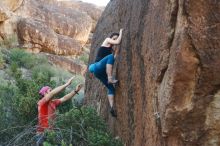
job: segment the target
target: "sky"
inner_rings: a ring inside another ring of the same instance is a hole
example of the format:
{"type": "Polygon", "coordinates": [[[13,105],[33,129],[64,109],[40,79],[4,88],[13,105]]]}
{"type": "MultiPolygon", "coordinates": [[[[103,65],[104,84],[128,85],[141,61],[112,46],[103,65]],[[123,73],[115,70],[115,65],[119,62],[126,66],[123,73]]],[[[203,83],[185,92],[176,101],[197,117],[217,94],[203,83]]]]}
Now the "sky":
{"type": "Polygon", "coordinates": [[[92,3],[99,6],[106,6],[107,4],[110,0],[80,0],[84,2],[92,3]]]}

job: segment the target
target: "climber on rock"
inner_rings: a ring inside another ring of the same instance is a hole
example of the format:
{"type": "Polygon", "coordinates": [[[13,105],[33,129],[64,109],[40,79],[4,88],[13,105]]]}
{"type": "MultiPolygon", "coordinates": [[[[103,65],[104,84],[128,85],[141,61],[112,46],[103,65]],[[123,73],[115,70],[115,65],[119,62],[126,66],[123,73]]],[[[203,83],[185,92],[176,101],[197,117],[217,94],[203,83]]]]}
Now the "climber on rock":
{"type": "Polygon", "coordinates": [[[41,97],[37,104],[38,104],[38,117],[37,136],[37,145],[42,145],[44,140],[44,133],[45,129],[52,129],[55,118],[55,111],[57,107],[58,106],[66,101],[70,99],[79,92],[82,87],[82,84],[77,85],[75,89],[71,92],[63,97],[58,99],[51,99],[55,96],[62,91],[72,83],[73,78],[72,76],[65,84],[55,88],[55,89],[52,90],[52,88],[48,86],[42,87],[39,93],[41,97]]]}
{"type": "Polygon", "coordinates": [[[103,42],[101,46],[98,50],[97,55],[95,61],[96,62],[100,61],[102,59],[106,56],[111,54],[115,51],[118,51],[114,49],[113,50],[113,46],[119,44],[120,44],[122,37],[122,33],[123,29],[120,29],[119,33],[115,33],[115,32],[110,35],[110,37],[107,37],[103,42]]]}
{"type": "Polygon", "coordinates": [[[114,79],[113,79],[112,75],[114,62],[116,57],[118,53],[118,49],[115,49],[114,51],[114,55],[112,51],[113,51],[112,46],[121,42],[123,28],[122,30],[121,28],[119,33],[120,34],[114,33],[109,37],[111,38],[106,38],[102,45],[99,49],[95,62],[89,66],[89,71],[94,74],[96,78],[97,78],[107,87],[108,91],[108,98],[110,105],[110,112],[113,117],[115,117],[117,116],[116,112],[113,107],[115,91],[115,87],[112,85],[115,84],[119,81],[114,79]]]}
{"type": "Polygon", "coordinates": [[[90,73],[93,73],[95,76],[97,78],[107,87],[108,91],[108,99],[110,104],[111,110],[110,108],[110,113],[111,113],[113,117],[115,117],[117,116],[115,111],[113,107],[115,91],[113,84],[115,84],[119,81],[112,78],[112,70],[114,63],[116,55],[111,54],[105,57],[101,60],[100,61],[90,65],[89,68],[90,73]]]}

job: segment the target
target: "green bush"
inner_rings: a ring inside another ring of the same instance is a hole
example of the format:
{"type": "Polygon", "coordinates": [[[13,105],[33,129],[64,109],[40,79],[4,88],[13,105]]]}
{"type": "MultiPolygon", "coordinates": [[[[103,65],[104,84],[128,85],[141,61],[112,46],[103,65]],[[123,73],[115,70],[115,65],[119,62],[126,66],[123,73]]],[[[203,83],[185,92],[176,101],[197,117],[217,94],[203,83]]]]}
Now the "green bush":
{"type": "Polygon", "coordinates": [[[5,63],[5,61],[2,53],[0,49],[0,68],[3,68],[5,63]]]}
{"type": "MultiPolygon", "coordinates": [[[[4,132],[4,134],[0,136],[0,141],[2,142],[9,141],[13,135],[14,137],[15,135],[14,133],[18,132],[17,131],[17,129],[14,130],[13,127],[11,130],[10,128],[15,126],[18,124],[19,126],[19,121],[17,120],[17,116],[18,117],[14,111],[15,111],[15,108],[13,104],[15,99],[13,98],[17,95],[18,91],[17,87],[9,83],[5,84],[1,84],[0,87],[0,113],[1,111],[0,118],[0,130],[4,132]],[[5,129],[10,129],[6,131],[3,131],[5,129]]],[[[0,144],[2,144],[1,142],[0,144]]]]}
{"type": "MultiPolygon", "coordinates": [[[[12,49],[8,53],[2,55],[8,56],[7,61],[9,62],[8,67],[4,72],[11,78],[9,80],[5,80],[3,76],[0,76],[0,113],[0,145],[35,145],[35,136],[37,121],[37,103],[39,100],[38,92],[42,86],[48,85],[53,88],[66,82],[68,78],[73,75],[49,64],[45,58],[41,56],[35,56],[18,49],[12,49]]],[[[75,102],[69,101],[63,104],[58,108],[59,112],[57,117],[54,131],[49,131],[46,133],[47,139],[44,144],[46,146],[53,146],[59,144],[63,146],[121,146],[121,142],[119,140],[115,140],[107,129],[107,127],[103,119],[99,117],[94,109],[87,107],[81,107],[77,100],[82,100],[83,93],[80,93],[79,97],[75,97],[75,102]],[[73,103],[77,103],[77,108],[73,108],[73,103]]],[[[83,82],[84,78],[80,75],[76,75],[72,85],[56,97],[61,97],[72,90],[74,90],[76,85],[83,82]]]]}
{"type": "Polygon", "coordinates": [[[34,67],[31,71],[32,71],[32,75],[33,79],[35,79],[38,84],[42,85],[45,84],[43,85],[48,85],[52,77],[54,77],[54,75],[53,68],[51,66],[42,64],[43,65],[38,65],[34,67]]]}
{"type": "Polygon", "coordinates": [[[101,130],[97,130],[97,129],[90,128],[88,131],[88,141],[90,146],[116,146],[113,142],[112,138],[108,133],[101,130]]]}
{"type": "Polygon", "coordinates": [[[0,47],[3,48],[3,47],[6,48],[10,48],[14,47],[18,45],[17,35],[8,35],[6,39],[5,37],[4,40],[0,41],[0,47]]]}
{"type": "Polygon", "coordinates": [[[89,55],[85,53],[83,54],[80,56],[79,55],[79,60],[83,62],[84,64],[88,64],[89,56],[89,55]]]}
{"type": "Polygon", "coordinates": [[[107,126],[102,118],[98,116],[97,112],[93,108],[87,107],[81,107],[79,108],[75,108],[64,114],[59,115],[56,122],[56,128],[55,132],[49,132],[47,140],[47,144],[57,145],[63,142],[67,145],[71,145],[92,146],[122,146],[122,143],[118,140],[114,139],[110,133],[107,129],[107,126]],[[59,137],[62,137],[61,136],[63,137],[59,140],[58,136],[59,137]]]}
{"type": "Polygon", "coordinates": [[[27,53],[23,50],[18,48],[15,48],[11,50],[9,54],[10,63],[13,64],[11,63],[15,63],[20,67],[24,67],[29,69],[33,67],[39,63],[36,61],[37,59],[38,58],[33,55],[29,53],[27,53]]]}
{"type": "MultiPolygon", "coordinates": [[[[9,51],[11,52],[6,51],[5,55],[8,56],[9,67],[3,71],[10,76],[10,80],[5,80],[1,78],[2,83],[5,83],[0,85],[0,112],[4,114],[0,114],[0,146],[1,145],[9,141],[18,134],[25,131],[25,128],[27,128],[27,124],[32,127],[30,132],[26,138],[30,138],[31,132],[33,136],[34,127],[33,126],[37,124],[37,102],[39,99],[38,93],[41,87],[47,85],[53,88],[58,85],[62,85],[59,83],[64,83],[63,79],[58,82],[52,80],[55,74],[53,72],[54,68],[50,67],[48,61],[43,57],[34,56],[31,54],[27,53],[22,50],[17,49],[13,49],[9,51]],[[31,74],[31,78],[27,78],[25,73],[22,70],[23,67],[28,67],[32,68],[26,71],[31,74]],[[36,66],[32,65],[36,63],[36,66]],[[2,131],[2,129],[8,129],[2,131]]],[[[72,106],[71,101],[65,103],[66,106],[60,108],[63,112],[69,110],[72,106]]],[[[65,95],[64,91],[61,95],[65,95]]]]}

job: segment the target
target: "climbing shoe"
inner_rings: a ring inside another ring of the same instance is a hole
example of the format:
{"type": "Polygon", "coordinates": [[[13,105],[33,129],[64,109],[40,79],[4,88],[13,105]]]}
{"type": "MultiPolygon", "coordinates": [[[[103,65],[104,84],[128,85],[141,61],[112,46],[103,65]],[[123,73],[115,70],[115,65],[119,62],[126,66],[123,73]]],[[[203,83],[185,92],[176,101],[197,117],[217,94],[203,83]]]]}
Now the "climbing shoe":
{"type": "Polygon", "coordinates": [[[108,84],[116,84],[120,81],[113,79],[113,77],[111,76],[109,77],[108,78],[108,84]]]}
{"type": "Polygon", "coordinates": [[[117,115],[116,111],[112,108],[111,107],[110,112],[112,116],[113,117],[117,117],[117,115]]]}

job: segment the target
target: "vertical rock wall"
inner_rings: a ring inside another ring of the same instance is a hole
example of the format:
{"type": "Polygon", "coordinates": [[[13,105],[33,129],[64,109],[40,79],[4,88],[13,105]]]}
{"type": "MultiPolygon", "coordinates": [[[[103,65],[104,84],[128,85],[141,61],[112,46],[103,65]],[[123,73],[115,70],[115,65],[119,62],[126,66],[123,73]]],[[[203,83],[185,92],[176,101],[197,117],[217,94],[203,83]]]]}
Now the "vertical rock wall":
{"type": "Polygon", "coordinates": [[[216,146],[220,145],[220,105],[219,106],[220,75],[220,2],[216,0],[165,0],[161,1],[157,0],[114,0],[109,3],[97,25],[93,38],[90,56],[90,63],[93,63],[98,48],[110,32],[124,28],[122,43],[118,46],[120,49],[120,55],[117,59],[115,66],[115,72],[116,76],[120,81],[120,85],[117,89],[115,100],[118,115],[118,119],[114,119],[109,115],[108,106],[108,102],[106,96],[107,91],[97,79],[86,78],[86,104],[95,106],[108,123],[114,134],[122,138],[126,146],[216,146]]]}

